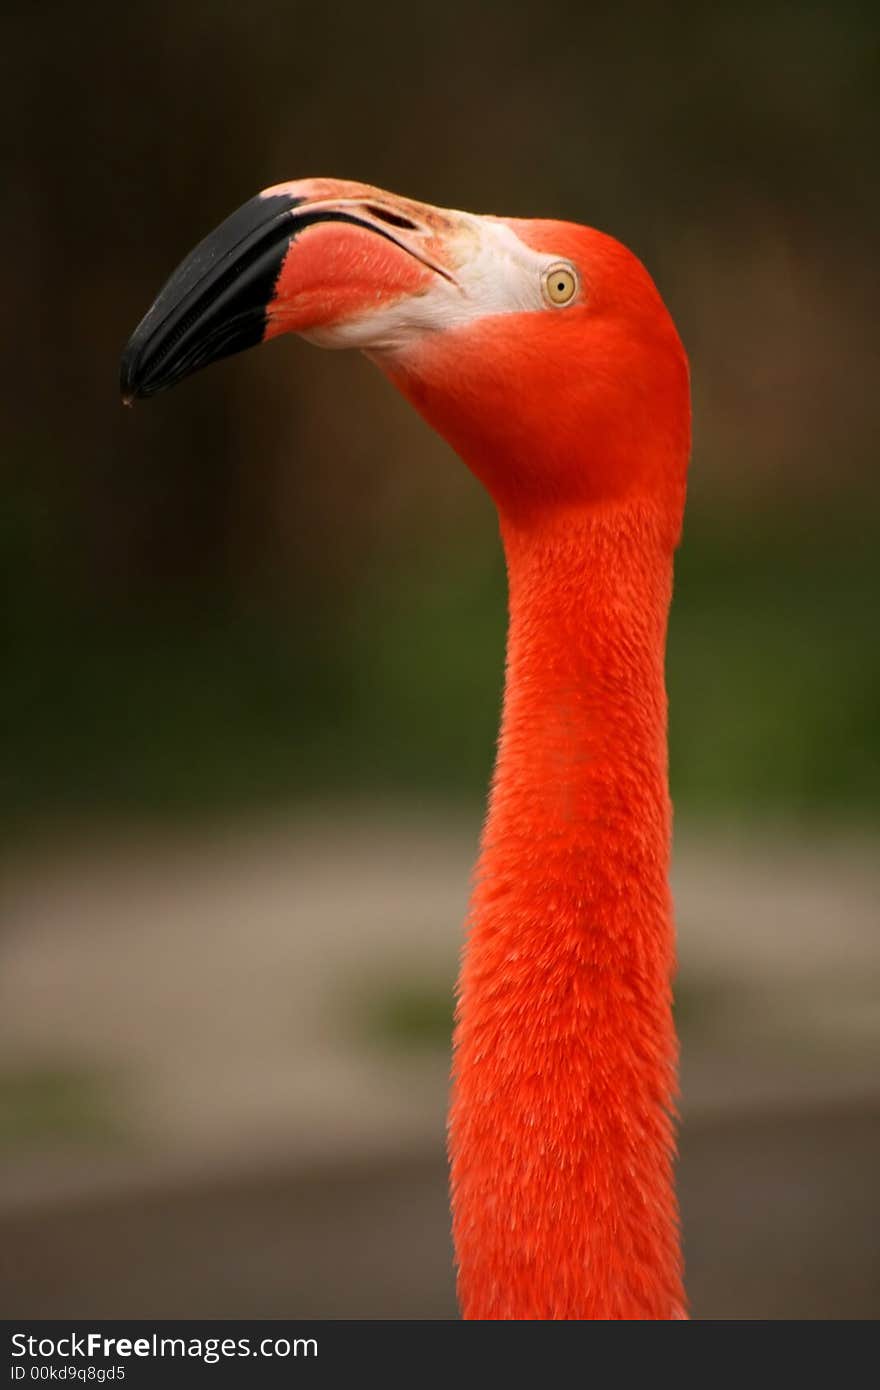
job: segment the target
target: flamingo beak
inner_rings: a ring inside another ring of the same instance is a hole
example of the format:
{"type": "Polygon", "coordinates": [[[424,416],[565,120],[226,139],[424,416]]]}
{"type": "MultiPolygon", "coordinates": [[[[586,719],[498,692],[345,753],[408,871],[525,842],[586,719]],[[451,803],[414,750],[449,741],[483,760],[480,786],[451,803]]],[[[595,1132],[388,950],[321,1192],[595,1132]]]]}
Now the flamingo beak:
{"type": "Polygon", "coordinates": [[[198,245],[171,276],[130,339],[121,361],[121,390],[125,403],[163,391],[202,367],[285,332],[297,332],[324,346],[381,348],[393,340],[404,314],[395,307],[416,301],[439,283],[443,293],[454,293],[456,282],[443,241],[453,215],[358,184],[314,179],[269,188],[234,212],[198,245]]]}

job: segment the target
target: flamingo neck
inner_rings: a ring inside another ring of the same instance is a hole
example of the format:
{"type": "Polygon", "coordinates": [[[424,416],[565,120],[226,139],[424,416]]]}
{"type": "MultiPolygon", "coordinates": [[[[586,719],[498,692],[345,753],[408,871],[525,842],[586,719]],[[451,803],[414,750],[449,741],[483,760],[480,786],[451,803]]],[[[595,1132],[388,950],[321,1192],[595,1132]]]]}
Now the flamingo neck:
{"type": "Polygon", "coordinates": [[[673,553],[667,532],[648,506],[629,502],[524,527],[501,518],[511,597],[506,686],[499,752],[470,913],[470,933],[461,977],[450,1142],[459,1293],[464,1317],[482,1319],[667,1319],[685,1316],[672,1168],[676,1046],[669,991],[675,948],[667,877],[670,842],[664,660],[673,553]]]}

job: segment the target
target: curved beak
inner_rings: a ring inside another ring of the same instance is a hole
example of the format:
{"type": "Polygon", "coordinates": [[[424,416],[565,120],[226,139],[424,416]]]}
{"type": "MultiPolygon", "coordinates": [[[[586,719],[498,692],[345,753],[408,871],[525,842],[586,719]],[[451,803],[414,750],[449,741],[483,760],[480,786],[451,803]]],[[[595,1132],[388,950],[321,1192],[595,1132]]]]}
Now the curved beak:
{"type": "Polygon", "coordinates": [[[446,242],[463,215],[448,213],[359,184],[316,179],[275,186],[252,198],[199,243],[168,280],[129,341],[121,362],[121,390],[125,403],[165,390],[196,370],[287,331],[299,332],[326,346],[382,347],[395,330],[394,306],[419,298],[438,285],[444,293],[456,293],[456,278],[446,242]]]}

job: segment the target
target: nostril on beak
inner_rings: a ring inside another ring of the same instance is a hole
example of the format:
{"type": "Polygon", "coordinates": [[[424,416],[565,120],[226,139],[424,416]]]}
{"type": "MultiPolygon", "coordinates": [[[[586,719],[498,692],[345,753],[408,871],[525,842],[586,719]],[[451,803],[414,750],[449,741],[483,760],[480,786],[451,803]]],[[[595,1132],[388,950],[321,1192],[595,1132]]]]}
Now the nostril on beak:
{"type": "Polygon", "coordinates": [[[365,206],[365,211],[375,218],[399,229],[410,230],[419,230],[414,222],[404,216],[379,206],[370,204],[365,206]]]}

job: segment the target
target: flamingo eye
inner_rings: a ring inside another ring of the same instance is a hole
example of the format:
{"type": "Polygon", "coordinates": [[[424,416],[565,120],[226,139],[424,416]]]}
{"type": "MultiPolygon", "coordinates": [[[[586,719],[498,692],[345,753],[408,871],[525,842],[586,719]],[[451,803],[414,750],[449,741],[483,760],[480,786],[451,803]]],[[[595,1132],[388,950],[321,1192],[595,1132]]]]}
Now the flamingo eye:
{"type": "Polygon", "coordinates": [[[569,303],[575,296],[578,286],[577,277],[572,267],[566,264],[559,264],[550,267],[543,275],[543,287],[545,296],[552,305],[563,306],[569,303]]]}

